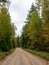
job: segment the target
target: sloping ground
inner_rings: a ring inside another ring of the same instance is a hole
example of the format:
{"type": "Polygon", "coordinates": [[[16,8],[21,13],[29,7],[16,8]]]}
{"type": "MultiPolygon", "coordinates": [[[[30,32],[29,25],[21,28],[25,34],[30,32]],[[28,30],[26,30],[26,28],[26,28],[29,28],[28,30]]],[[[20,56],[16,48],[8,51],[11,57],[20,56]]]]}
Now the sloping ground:
{"type": "Polygon", "coordinates": [[[33,54],[31,54],[25,51],[20,48],[17,48],[13,53],[6,58],[5,58],[3,62],[0,62],[3,64],[0,64],[1,65],[49,65],[46,60],[44,60],[37,56],[33,54]]]}

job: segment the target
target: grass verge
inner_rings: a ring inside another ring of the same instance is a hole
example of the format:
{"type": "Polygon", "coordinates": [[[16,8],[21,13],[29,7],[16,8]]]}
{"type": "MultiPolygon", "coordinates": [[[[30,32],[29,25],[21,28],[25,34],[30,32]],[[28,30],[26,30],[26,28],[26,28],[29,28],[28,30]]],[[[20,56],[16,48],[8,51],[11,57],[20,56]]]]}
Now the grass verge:
{"type": "Polygon", "coordinates": [[[43,58],[44,58],[44,59],[49,61],[49,53],[48,52],[40,51],[34,50],[24,49],[27,51],[31,53],[39,56],[43,58]]]}
{"type": "Polygon", "coordinates": [[[10,52],[6,52],[0,51],[0,60],[4,59],[7,55],[11,54],[15,49],[11,49],[10,52]]]}

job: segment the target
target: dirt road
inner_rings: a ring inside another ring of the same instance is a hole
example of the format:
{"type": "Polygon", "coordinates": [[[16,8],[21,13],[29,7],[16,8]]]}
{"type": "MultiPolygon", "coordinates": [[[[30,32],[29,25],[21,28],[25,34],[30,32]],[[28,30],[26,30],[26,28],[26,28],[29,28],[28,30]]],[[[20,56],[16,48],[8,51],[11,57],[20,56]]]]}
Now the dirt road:
{"type": "Polygon", "coordinates": [[[49,64],[46,63],[48,62],[44,62],[46,61],[42,59],[37,56],[31,54],[25,51],[20,48],[17,48],[13,53],[6,58],[2,64],[3,65],[49,65],[49,64]]]}

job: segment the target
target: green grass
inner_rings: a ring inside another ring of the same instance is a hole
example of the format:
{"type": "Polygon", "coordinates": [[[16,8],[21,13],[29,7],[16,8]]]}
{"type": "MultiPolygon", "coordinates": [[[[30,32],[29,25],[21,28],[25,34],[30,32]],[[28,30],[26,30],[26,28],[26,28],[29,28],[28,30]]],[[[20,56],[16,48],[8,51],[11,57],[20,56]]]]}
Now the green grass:
{"type": "Polygon", "coordinates": [[[48,52],[40,51],[34,50],[24,49],[27,51],[31,53],[39,56],[47,60],[49,60],[49,53],[48,52]]]}
{"type": "Polygon", "coordinates": [[[7,55],[11,54],[15,49],[11,49],[10,52],[6,52],[0,51],[0,60],[4,59],[7,55]]]}
{"type": "Polygon", "coordinates": [[[4,52],[0,51],[0,60],[4,58],[6,56],[6,52],[4,52]]]}

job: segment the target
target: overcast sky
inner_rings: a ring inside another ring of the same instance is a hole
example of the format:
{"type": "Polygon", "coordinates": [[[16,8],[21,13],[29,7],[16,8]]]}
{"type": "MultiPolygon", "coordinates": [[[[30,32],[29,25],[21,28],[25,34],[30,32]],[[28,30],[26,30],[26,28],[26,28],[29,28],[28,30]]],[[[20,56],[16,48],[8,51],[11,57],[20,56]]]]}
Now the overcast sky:
{"type": "Polygon", "coordinates": [[[17,29],[16,33],[17,35],[21,35],[22,28],[25,23],[24,22],[26,19],[28,12],[28,11],[30,8],[33,2],[34,4],[35,2],[35,0],[11,0],[10,8],[9,9],[12,22],[15,24],[16,27],[17,25],[17,29]]]}

